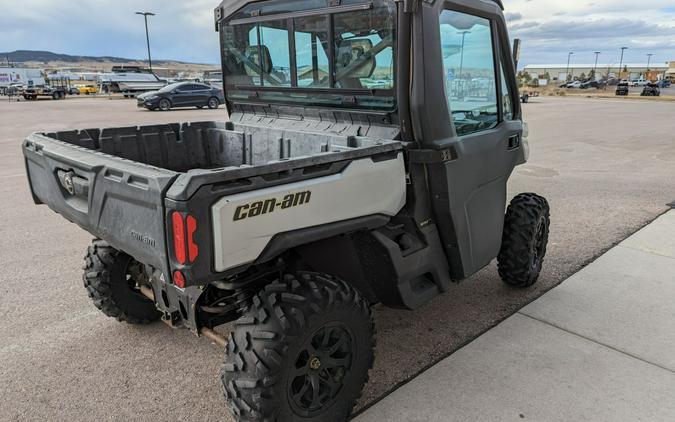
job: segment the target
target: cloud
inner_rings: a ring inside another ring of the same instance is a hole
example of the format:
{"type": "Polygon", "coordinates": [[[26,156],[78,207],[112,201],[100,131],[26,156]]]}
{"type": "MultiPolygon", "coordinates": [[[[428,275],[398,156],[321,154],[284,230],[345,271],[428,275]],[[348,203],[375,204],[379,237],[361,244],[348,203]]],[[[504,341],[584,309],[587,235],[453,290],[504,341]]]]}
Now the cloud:
{"type": "Polygon", "coordinates": [[[559,39],[570,40],[593,40],[609,38],[615,39],[619,33],[622,38],[645,37],[657,37],[675,35],[675,27],[649,23],[642,20],[622,19],[604,19],[600,18],[580,21],[562,20],[556,20],[543,23],[514,25],[512,29],[520,32],[524,35],[541,40],[559,39]]]}
{"type": "Polygon", "coordinates": [[[521,20],[523,17],[521,13],[513,12],[505,12],[505,19],[510,22],[513,22],[521,20]]]}
{"type": "Polygon", "coordinates": [[[214,32],[213,11],[218,2],[213,0],[183,0],[179,2],[155,0],[70,0],[67,7],[55,7],[52,0],[22,0],[21,7],[6,7],[0,17],[0,51],[11,51],[20,49],[43,50],[79,55],[101,55],[143,59],[147,56],[143,18],[134,14],[138,10],[150,10],[158,15],[149,18],[150,35],[153,57],[159,59],[174,59],[210,63],[219,63],[218,35],[214,32]]]}
{"type": "Polygon", "coordinates": [[[517,11],[523,18],[517,21],[508,21],[511,37],[523,39],[523,47],[520,64],[566,63],[568,51],[574,51],[573,62],[594,63],[594,51],[601,51],[600,61],[606,64],[619,63],[622,46],[630,47],[625,53],[624,61],[633,62],[647,62],[647,54],[653,54],[652,63],[662,63],[675,59],[675,20],[672,13],[667,13],[663,0],[642,0],[638,2],[631,0],[595,0],[591,6],[587,0],[558,0],[546,2],[546,8],[539,2],[524,0],[510,0],[507,4],[507,12],[517,11]]]}
{"type": "MultiPolygon", "coordinates": [[[[21,49],[43,50],[80,55],[102,55],[144,59],[146,55],[145,32],[142,17],[133,14],[138,10],[150,10],[158,14],[149,21],[153,57],[157,59],[174,59],[216,64],[220,59],[218,37],[213,28],[213,10],[220,0],[69,0],[67,6],[55,7],[55,0],[21,0],[20,7],[9,0],[0,0],[0,52],[21,49]]],[[[626,53],[628,61],[646,61],[646,53],[654,53],[653,61],[675,60],[675,6],[663,0],[590,0],[549,0],[545,2],[528,0],[510,0],[504,3],[507,9],[505,13],[512,35],[523,39],[522,64],[566,60],[567,52],[575,50],[574,60],[593,60],[593,51],[603,51],[601,59],[610,61],[618,58],[621,46],[631,47],[626,53]]]]}

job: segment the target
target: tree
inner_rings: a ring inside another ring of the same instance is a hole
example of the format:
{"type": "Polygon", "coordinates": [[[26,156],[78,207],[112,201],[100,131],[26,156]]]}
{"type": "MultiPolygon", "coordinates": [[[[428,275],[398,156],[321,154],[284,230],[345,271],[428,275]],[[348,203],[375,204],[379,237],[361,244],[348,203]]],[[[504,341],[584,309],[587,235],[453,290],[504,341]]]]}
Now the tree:
{"type": "Polygon", "coordinates": [[[589,80],[595,80],[596,78],[596,72],[593,68],[589,73],[589,80]]]}
{"type": "Polygon", "coordinates": [[[549,82],[551,81],[551,77],[549,72],[546,72],[543,79],[547,80],[549,82]]]}
{"type": "Polygon", "coordinates": [[[527,85],[531,82],[532,78],[530,74],[526,71],[522,71],[518,73],[518,78],[520,82],[520,85],[527,85]]]}
{"type": "Polygon", "coordinates": [[[580,76],[580,80],[585,81],[586,79],[586,75],[583,71],[580,76]]]}

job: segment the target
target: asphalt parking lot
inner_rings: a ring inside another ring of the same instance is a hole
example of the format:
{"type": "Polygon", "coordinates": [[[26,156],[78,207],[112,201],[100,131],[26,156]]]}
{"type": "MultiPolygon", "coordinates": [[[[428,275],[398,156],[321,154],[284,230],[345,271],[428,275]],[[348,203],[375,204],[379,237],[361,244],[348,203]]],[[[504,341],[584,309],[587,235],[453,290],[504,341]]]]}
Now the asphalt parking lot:
{"type": "MultiPolygon", "coordinates": [[[[222,353],[207,341],[180,330],[171,330],[161,323],[141,328],[124,325],[103,316],[92,306],[81,283],[82,258],[91,236],[46,208],[33,205],[26,182],[20,144],[30,131],[219,119],[225,119],[225,110],[179,110],[163,113],[137,110],[133,101],[82,98],[63,101],[9,102],[0,98],[0,294],[0,420],[231,420],[221,395],[218,376],[222,353]]],[[[510,183],[510,195],[532,190],[550,198],[552,213],[550,246],[540,284],[524,292],[503,286],[494,264],[418,311],[410,312],[376,308],[377,340],[376,362],[361,402],[362,408],[482,333],[565,279],[597,256],[667,210],[666,204],[675,200],[675,133],[672,128],[673,102],[540,97],[525,105],[525,114],[530,126],[531,162],[517,169],[510,183]]]]}

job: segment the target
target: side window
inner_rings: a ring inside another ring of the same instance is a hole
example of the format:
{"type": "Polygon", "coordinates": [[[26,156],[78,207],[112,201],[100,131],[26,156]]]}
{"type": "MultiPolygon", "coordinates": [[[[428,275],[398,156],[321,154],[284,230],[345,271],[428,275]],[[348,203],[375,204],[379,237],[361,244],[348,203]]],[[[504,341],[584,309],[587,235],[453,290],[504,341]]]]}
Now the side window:
{"type": "Polygon", "coordinates": [[[249,40],[246,48],[243,54],[239,53],[246,74],[250,77],[251,83],[255,85],[262,85],[263,78],[262,75],[262,70],[258,37],[258,25],[242,26],[242,30],[244,29],[248,30],[248,38],[249,40]]]}
{"type": "Polygon", "coordinates": [[[393,28],[393,14],[385,14],[369,20],[369,24],[374,27],[368,31],[359,31],[364,25],[363,12],[350,12],[334,15],[335,51],[335,82],[337,88],[358,89],[394,89],[394,79],[393,46],[394,39],[393,28]]]}
{"type": "Polygon", "coordinates": [[[500,67],[501,71],[501,90],[503,111],[505,120],[513,120],[513,105],[512,101],[511,92],[508,86],[505,72],[504,71],[504,67],[503,63],[500,67]]]}
{"type": "Polygon", "coordinates": [[[287,24],[287,20],[275,20],[277,21],[264,22],[260,24],[260,45],[262,52],[262,70],[267,76],[264,80],[264,84],[268,86],[280,86],[291,87],[290,62],[290,54],[287,24]]]}
{"type": "Polygon", "coordinates": [[[328,19],[324,16],[314,16],[294,19],[295,31],[295,39],[297,74],[298,87],[315,87],[320,88],[329,87],[330,83],[329,75],[330,69],[328,55],[328,19]]]}
{"type": "Polygon", "coordinates": [[[454,124],[458,135],[463,136],[495,127],[499,120],[491,24],[488,19],[444,9],[440,17],[440,33],[446,96],[454,124]]]}

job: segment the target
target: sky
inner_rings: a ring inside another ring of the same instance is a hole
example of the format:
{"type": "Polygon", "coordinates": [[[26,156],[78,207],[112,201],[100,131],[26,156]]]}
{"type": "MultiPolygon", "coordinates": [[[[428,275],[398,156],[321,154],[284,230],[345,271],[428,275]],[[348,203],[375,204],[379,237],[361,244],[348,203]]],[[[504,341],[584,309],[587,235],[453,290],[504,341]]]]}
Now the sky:
{"type": "Polygon", "coordinates": [[[521,64],[566,64],[569,52],[574,52],[572,63],[593,63],[595,59],[594,51],[601,51],[599,63],[619,65],[622,47],[628,47],[623,63],[647,63],[647,54],[653,54],[652,62],[664,65],[666,61],[675,61],[675,0],[504,0],[511,37],[520,37],[523,41],[521,64]]]}
{"type": "MultiPolygon", "coordinates": [[[[12,51],[21,49],[44,50],[75,55],[114,56],[143,59],[147,56],[143,18],[134,14],[135,10],[147,10],[155,12],[157,16],[149,18],[153,58],[178,60],[212,64],[219,63],[218,37],[214,30],[213,10],[218,4],[217,0],[72,0],[64,3],[53,0],[0,0],[0,51],[12,51]]],[[[504,0],[511,36],[523,39],[521,65],[566,63],[568,52],[573,51],[572,63],[590,63],[594,61],[593,51],[601,51],[600,62],[604,64],[619,63],[621,47],[629,47],[623,62],[637,63],[646,62],[648,53],[653,54],[652,63],[675,60],[675,0],[504,0]]]]}

